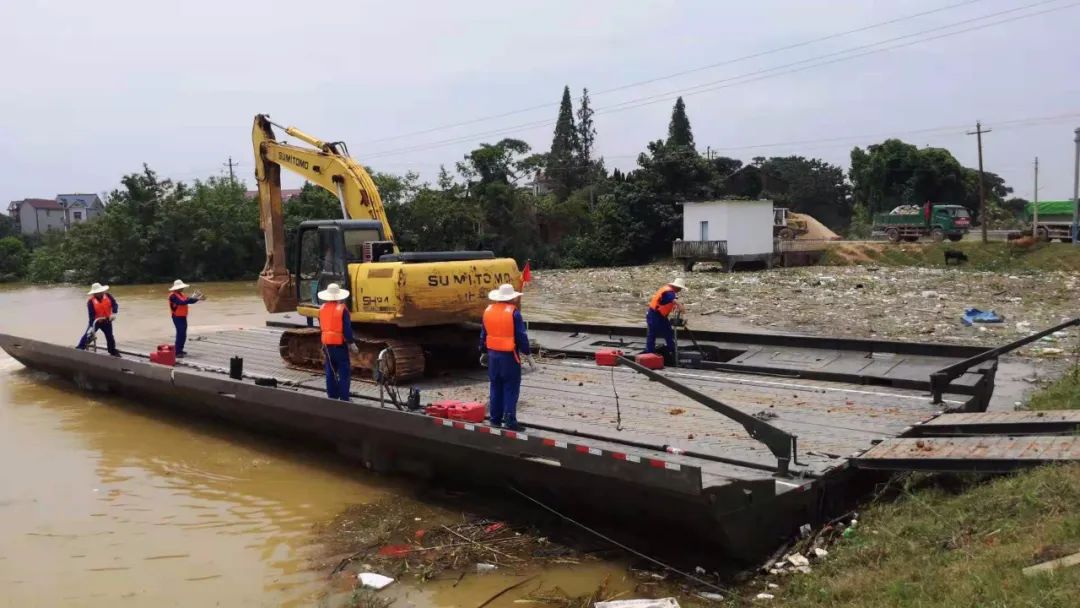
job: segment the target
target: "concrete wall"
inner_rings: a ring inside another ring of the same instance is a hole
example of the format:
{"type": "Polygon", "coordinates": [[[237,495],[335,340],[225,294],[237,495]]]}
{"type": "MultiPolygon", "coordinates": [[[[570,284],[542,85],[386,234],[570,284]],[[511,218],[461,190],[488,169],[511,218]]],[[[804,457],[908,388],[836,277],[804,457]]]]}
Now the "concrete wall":
{"type": "Polygon", "coordinates": [[[50,230],[65,231],[65,210],[59,209],[37,209],[27,202],[20,207],[20,217],[21,233],[26,234],[41,234],[50,230]]]}
{"type": "Polygon", "coordinates": [[[746,201],[712,201],[696,203],[687,203],[683,204],[684,217],[683,240],[690,241],[708,240],[712,241],[727,240],[727,251],[729,255],[754,255],[767,254],[773,252],[773,204],[768,200],[746,201]],[[701,237],[701,222],[708,222],[706,239],[701,237]]]}

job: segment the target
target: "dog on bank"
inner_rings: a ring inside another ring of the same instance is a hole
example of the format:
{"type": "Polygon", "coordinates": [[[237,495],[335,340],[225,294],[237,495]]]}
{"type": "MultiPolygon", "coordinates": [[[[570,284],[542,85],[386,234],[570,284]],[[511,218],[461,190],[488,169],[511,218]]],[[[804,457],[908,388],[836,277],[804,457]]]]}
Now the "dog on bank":
{"type": "Polygon", "coordinates": [[[944,251],[944,259],[945,265],[950,265],[950,263],[957,265],[968,262],[968,258],[964,252],[957,250],[948,249],[944,251]]]}

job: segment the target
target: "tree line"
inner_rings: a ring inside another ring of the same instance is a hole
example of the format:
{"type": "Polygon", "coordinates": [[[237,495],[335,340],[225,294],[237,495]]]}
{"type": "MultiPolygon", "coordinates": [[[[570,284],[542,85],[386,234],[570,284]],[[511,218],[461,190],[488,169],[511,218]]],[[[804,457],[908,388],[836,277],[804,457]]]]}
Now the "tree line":
{"type": "MultiPolygon", "coordinates": [[[[510,138],[477,146],[450,169],[442,166],[433,184],[422,182],[418,174],[372,172],[402,251],[487,249],[546,268],[639,264],[670,254],[671,241],[681,236],[681,202],[724,198],[769,198],[779,206],[812,215],[837,232],[865,236],[871,215],[901,205],[929,201],[966,205],[974,216],[978,206],[978,171],[963,166],[945,148],[922,148],[894,139],[852,150],[850,171],[820,159],[800,156],[758,157],[745,161],[701,152],[696,144],[687,108],[681,97],[675,102],[665,137],[649,142],[631,171],[609,170],[595,152],[597,136],[588,89],[582,91],[576,111],[568,86],[563,92],[551,143],[546,152],[536,152],[523,140],[510,138]]],[[[245,196],[246,186],[240,181],[219,177],[187,184],[167,179],[147,167],[121,178],[120,187],[109,194],[102,216],[42,238],[21,238],[10,218],[0,219],[0,280],[21,278],[37,282],[105,280],[118,283],[164,281],[180,276],[201,281],[249,278],[261,270],[264,253],[256,203],[245,196]]],[[[289,235],[302,220],[339,217],[341,209],[334,195],[308,183],[284,208],[289,235]]],[[[1012,191],[999,175],[984,173],[991,222],[1001,225],[1015,221],[1026,201],[1009,197],[1012,191]]]]}

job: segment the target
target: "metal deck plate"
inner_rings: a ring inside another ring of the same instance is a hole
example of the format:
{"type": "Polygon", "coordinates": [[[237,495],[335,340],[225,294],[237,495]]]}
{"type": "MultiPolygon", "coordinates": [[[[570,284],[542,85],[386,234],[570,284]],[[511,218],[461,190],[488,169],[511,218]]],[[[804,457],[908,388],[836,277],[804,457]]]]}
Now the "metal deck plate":
{"type": "Polygon", "coordinates": [[[988,436],[982,437],[915,438],[911,437],[889,439],[852,460],[856,467],[885,470],[916,470],[962,472],[980,471],[987,472],[998,472],[1052,462],[1080,460],[1080,437],[1074,436],[988,436]]]}
{"type": "MultiPolygon", "coordinates": [[[[769,472],[688,455],[664,453],[665,446],[767,467],[777,463],[765,446],[748,436],[741,425],[628,369],[601,367],[582,360],[546,360],[523,378],[519,415],[521,422],[570,440],[586,435],[591,442],[645,456],[659,452],[669,461],[700,467],[707,486],[710,479],[759,479],[769,472]],[[625,447],[627,441],[653,446],[655,450],[625,447]],[[620,413],[623,427],[617,428],[620,413]]],[[[894,388],[700,370],[665,370],[668,375],[749,414],[756,414],[799,437],[799,469],[818,475],[846,463],[846,458],[869,448],[873,441],[893,437],[937,414],[942,406],[932,404],[927,393],[894,388]]],[[[272,377],[318,391],[325,385],[321,374],[285,367],[278,354],[279,329],[258,328],[207,333],[190,337],[183,365],[210,371],[225,371],[232,356],[242,356],[246,374],[272,377]]],[[[488,378],[483,369],[458,370],[416,382],[425,402],[446,399],[487,402],[488,378]]],[[[377,399],[378,388],[365,380],[353,380],[353,392],[377,399]]],[[[123,344],[125,351],[150,352],[161,340],[142,340],[123,344]]],[[[959,405],[964,397],[954,396],[950,403],[959,405]]]]}

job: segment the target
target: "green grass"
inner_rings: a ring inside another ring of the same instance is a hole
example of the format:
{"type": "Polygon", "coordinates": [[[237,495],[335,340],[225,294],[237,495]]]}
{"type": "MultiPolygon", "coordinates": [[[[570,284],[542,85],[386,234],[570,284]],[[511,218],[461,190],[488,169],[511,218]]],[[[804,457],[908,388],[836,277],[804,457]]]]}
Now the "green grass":
{"type": "Polygon", "coordinates": [[[1004,242],[994,242],[983,244],[977,241],[963,241],[956,243],[874,243],[836,244],[827,249],[821,260],[821,265],[873,264],[883,266],[911,266],[944,267],[944,251],[948,249],[963,251],[970,259],[960,267],[975,270],[1019,271],[1024,270],[1051,270],[1080,271],[1080,246],[1062,243],[1045,243],[1026,248],[1014,246],[1004,242]]]}
{"type": "MultiPolygon", "coordinates": [[[[861,514],[856,535],[831,548],[829,557],[808,573],[775,580],[781,587],[772,605],[818,607],[1003,607],[1025,606],[1050,608],[1075,606],[1080,595],[1080,566],[1028,578],[1020,572],[1024,567],[1080,551],[1080,463],[1046,467],[988,480],[910,475],[898,478],[899,498],[871,505],[861,514]]],[[[1080,409],[1080,367],[1031,398],[1030,409],[1080,409]]]]}
{"type": "Polygon", "coordinates": [[[1067,409],[1071,410],[1080,409],[1080,366],[1073,368],[1059,380],[1033,396],[1028,403],[1027,409],[1040,410],[1067,409]]]}

